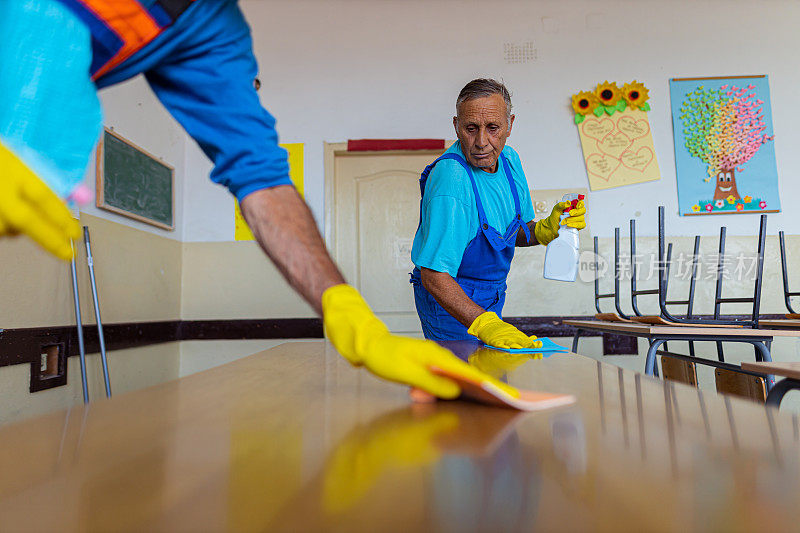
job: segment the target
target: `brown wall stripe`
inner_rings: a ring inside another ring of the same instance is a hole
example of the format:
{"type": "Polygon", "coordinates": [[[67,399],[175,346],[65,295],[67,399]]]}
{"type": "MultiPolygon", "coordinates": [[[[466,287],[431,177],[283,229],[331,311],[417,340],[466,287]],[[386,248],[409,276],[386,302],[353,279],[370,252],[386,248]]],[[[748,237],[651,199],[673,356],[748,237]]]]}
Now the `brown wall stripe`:
{"type": "MultiPolygon", "coordinates": [[[[316,318],[295,318],[291,319],[197,320],[107,324],[103,326],[106,350],[111,351],[160,343],[187,340],[229,340],[303,338],[323,338],[322,321],[316,318]]],[[[78,356],[77,330],[75,326],[9,329],[0,332],[0,367],[12,365],[39,362],[41,346],[66,341],[68,356],[78,356]]],[[[591,316],[554,317],[509,317],[505,319],[527,334],[542,337],[569,337],[574,335],[576,329],[562,324],[563,319],[591,319],[591,316]]],[[[604,335],[604,353],[609,355],[613,353],[626,354],[631,353],[635,346],[630,337],[611,335],[604,335]]],[[[99,352],[97,329],[93,324],[83,327],[87,354],[99,352]]],[[[586,332],[583,336],[601,336],[599,332],[586,332]]],[[[763,315],[762,318],[783,318],[783,315],[763,315]]]]}

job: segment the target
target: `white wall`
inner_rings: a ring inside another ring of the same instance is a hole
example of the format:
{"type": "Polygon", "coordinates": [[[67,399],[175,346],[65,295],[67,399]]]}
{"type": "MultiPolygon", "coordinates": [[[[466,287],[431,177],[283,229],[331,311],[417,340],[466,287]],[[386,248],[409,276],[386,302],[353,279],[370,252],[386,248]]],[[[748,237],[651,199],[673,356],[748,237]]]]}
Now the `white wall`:
{"type": "MultiPolygon", "coordinates": [[[[305,142],[306,197],[321,225],[324,217],[323,143],[356,138],[452,137],[453,100],[465,82],[477,76],[501,77],[512,90],[517,119],[510,143],[519,151],[532,188],[583,187],[587,180],[569,102],[570,95],[606,79],[621,82],[638,79],[650,89],[652,129],[663,180],[656,182],[591,193],[589,221],[593,235],[611,236],[615,226],[627,227],[628,218],[640,217],[639,234],[655,235],[657,204],[667,205],[669,233],[716,235],[721,222],[728,225],[730,235],[754,234],[758,225],[757,216],[678,218],[668,81],[672,77],[769,74],[776,136],[775,146],[785,207],[800,191],[800,155],[792,147],[800,143],[800,132],[791,126],[794,92],[800,81],[795,55],[800,43],[795,21],[800,20],[800,4],[794,1],[594,0],[523,1],[423,0],[245,0],[240,3],[252,27],[262,83],[262,103],[276,116],[281,142],[305,142]],[[528,64],[505,64],[504,44],[534,41],[539,59],[528,64]],[[554,34],[542,31],[545,16],[556,25],[554,34]],[[598,28],[587,30],[589,18],[598,28]]],[[[194,146],[187,150],[186,241],[232,240],[232,202],[207,178],[208,166],[194,146]]],[[[770,216],[770,233],[781,227],[791,233],[800,233],[800,219],[784,213],[770,216]]]]}
{"type": "MultiPolygon", "coordinates": [[[[305,142],[306,197],[321,227],[324,219],[323,143],[356,138],[454,137],[451,124],[454,97],[466,81],[479,75],[502,78],[512,90],[517,119],[510,143],[520,152],[532,188],[586,187],[587,181],[568,97],[605,79],[622,82],[637,78],[650,88],[652,110],[650,116],[662,181],[591,193],[589,221],[593,235],[610,236],[615,226],[626,227],[629,218],[640,218],[639,234],[655,235],[655,205],[667,205],[668,233],[715,235],[721,222],[728,225],[730,235],[755,233],[757,217],[678,217],[668,82],[670,77],[758,74],[770,75],[780,188],[785,207],[800,190],[800,184],[791,178],[800,172],[800,157],[792,147],[800,141],[800,133],[791,127],[793,90],[800,82],[794,51],[800,47],[794,21],[800,19],[800,3],[790,0],[665,1],[603,0],[497,1],[487,4],[469,0],[244,0],[240,3],[251,26],[262,77],[261,102],[276,116],[281,142],[305,142]],[[538,57],[533,63],[505,64],[504,43],[521,43],[534,42],[538,57]],[[544,31],[544,18],[555,27],[544,31]]],[[[176,232],[165,231],[89,207],[83,211],[176,239],[192,242],[233,241],[233,200],[224,189],[208,180],[211,164],[151,94],[142,78],[102,91],[106,124],[176,167],[176,232]]],[[[783,214],[770,215],[770,229],[800,234],[800,219],[783,214]]],[[[93,164],[87,179],[94,182],[93,164]]]]}

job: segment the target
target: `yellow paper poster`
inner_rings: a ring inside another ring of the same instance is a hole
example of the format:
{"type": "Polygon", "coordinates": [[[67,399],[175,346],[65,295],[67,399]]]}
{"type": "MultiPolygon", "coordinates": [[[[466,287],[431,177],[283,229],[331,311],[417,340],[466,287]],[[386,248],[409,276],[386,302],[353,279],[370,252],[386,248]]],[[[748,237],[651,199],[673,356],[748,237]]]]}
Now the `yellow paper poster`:
{"type": "MultiPolygon", "coordinates": [[[[288,158],[290,170],[290,178],[300,194],[304,197],[304,143],[288,143],[279,145],[288,151],[288,158]]],[[[238,203],[235,199],[235,241],[243,241],[254,240],[253,234],[245,221],[238,203]]]]}
{"type": "Polygon", "coordinates": [[[661,179],[647,115],[644,111],[627,109],[612,116],[588,117],[578,126],[582,148],[591,190],[599,190],[661,179]]]}
{"type": "Polygon", "coordinates": [[[572,97],[572,102],[591,190],[599,190],[661,179],[647,114],[649,110],[648,91],[641,83],[634,81],[621,87],[607,81],[597,85],[594,91],[580,92],[572,97]]]}

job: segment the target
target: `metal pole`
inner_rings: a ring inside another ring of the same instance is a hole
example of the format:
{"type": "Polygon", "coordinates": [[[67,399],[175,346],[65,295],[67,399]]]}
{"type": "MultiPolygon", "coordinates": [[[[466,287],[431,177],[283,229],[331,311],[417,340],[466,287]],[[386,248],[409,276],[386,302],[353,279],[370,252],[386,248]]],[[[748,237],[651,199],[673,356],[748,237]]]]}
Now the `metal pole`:
{"type": "Polygon", "coordinates": [[[635,219],[630,219],[630,250],[631,278],[630,282],[631,290],[631,303],[633,311],[636,316],[642,316],[642,313],[639,311],[637,299],[637,278],[638,274],[637,270],[636,257],[637,252],[636,245],[636,228],[635,219]]]}
{"type": "Polygon", "coordinates": [[[72,244],[73,256],[71,262],[71,274],[73,289],[75,314],[77,326],[77,332],[79,351],[83,395],[84,403],[89,403],[89,397],[87,381],[84,340],[82,326],[82,322],[80,306],[80,301],[78,289],[75,256],[75,246],[73,240],[72,244]]]}
{"type": "Polygon", "coordinates": [[[101,319],[98,295],[96,284],[90,241],[89,230],[87,226],[83,226],[87,259],[87,263],[89,271],[92,291],[94,307],[98,331],[99,344],[104,377],[105,389],[107,398],[111,398],[111,391],[109,374],[101,319]]]}
{"type": "Polygon", "coordinates": [[[753,328],[758,328],[758,323],[760,311],[760,307],[763,279],[763,267],[766,236],[767,215],[763,214],[761,216],[759,229],[757,267],[754,291],[753,311],[752,316],[753,328]]]}
{"type": "MultiPolygon", "coordinates": [[[[600,290],[599,287],[599,272],[597,259],[598,255],[598,238],[596,235],[593,239],[593,245],[594,255],[593,259],[594,269],[594,293],[595,307],[598,313],[602,312],[600,308],[599,301],[600,290]]],[[[784,264],[784,271],[785,269],[785,261],[784,264]]],[[[786,277],[784,274],[784,280],[786,277]]]]}
{"type": "Polygon", "coordinates": [[[615,238],[614,257],[615,265],[614,272],[615,270],[614,283],[614,301],[617,312],[620,317],[626,319],[631,318],[622,311],[620,301],[620,293],[621,295],[620,286],[621,271],[620,262],[620,228],[616,227],[615,230],[615,238]]]}

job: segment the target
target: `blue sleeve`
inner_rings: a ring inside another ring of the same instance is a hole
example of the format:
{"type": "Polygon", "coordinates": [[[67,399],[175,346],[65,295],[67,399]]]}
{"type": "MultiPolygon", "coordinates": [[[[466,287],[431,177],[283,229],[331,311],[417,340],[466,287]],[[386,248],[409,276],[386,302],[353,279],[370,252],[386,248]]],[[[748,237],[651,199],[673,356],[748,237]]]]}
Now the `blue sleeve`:
{"type": "Polygon", "coordinates": [[[257,71],[249,28],[237,6],[233,2],[208,24],[198,28],[191,38],[191,46],[183,46],[146,73],[147,80],[162,103],[193,138],[215,165],[211,175],[212,180],[225,186],[240,200],[257,190],[291,183],[286,150],[279,147],[274,118],[262,107],[253,84],[257,71]]]}
{"type": "Polygon", "coordinates": [[[446,272],[455,277],[459,269],[466,248],[476,233],[477,214],[466,196],[470,194],[464,189],[464,180],[460,178],[463,171],[458,163],[453,161],[441,161],[434,168],[429,176],[421,209],[421,224],[412,247],[412,262],[418,267],[423,267],[440,272],[446,272]]]}

